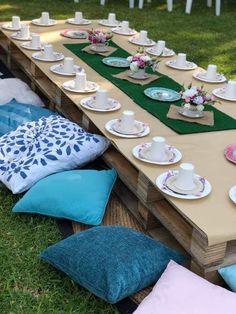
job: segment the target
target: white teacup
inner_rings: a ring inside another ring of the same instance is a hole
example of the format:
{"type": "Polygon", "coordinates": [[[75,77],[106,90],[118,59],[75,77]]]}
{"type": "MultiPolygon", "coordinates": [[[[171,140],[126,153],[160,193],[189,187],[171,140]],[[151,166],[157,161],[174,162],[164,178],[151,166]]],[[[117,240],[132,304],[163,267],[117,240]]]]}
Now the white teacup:
{"type": "Polygon", "coordinates": [[[75,12],[75,22],[78,23],[82,22],[83,18],[83,16],[82,12],[75,12]]]}
{"type": "Polygon", "coordinates": [[[186,54],[182,53],[178,53],[176,61],[176,66],[181,67],[185,67],[186,65],[186,54]]]}
{"type": "Polygon", "coordinates": [[[127,132],[129,133],[133,131],[134,129],[135,118],[135,114],[134,112],[129,110],[124,110],[122,114],[120,124],[120,128],[121,132],[127,132]]]}
{"type": "Polygon", "coordinates": [[[156,45],[155,49],[157,54],[160,55],[164,52],[165,48],[165,41],[161,40],[159,40],[156,45]]]}
{"type": "Polygon", "coordinates": [[[67,73],[71,73],[69,74],[73,73],[74,69],[74,59],[71,57],[65,57],[64,60],[63,68],[63,72],[67,73]]]}
{"type": "Polygon", "coordinates": [[[12,16],[12,28],[16,28],[16,29],[21,27],[20,22],[20,17],[18,16],[12,16]]]}
{"type": "Polygon", "coordinates": [[[27,25],[23,24],[22,26],[21,24],[20,34],[21,38],[29,38],[30,36],[29,25],[27,25]]]}
{"type": "Polygon", "coordinates": [[[54,54],[53,53],[53,45],[49,44],[45,44],[44,47],[44,52],[43,54],[45,59],[53,59],[54,54]]]}
{"type": "Polygon", "coordinates": [[[121,31],[125,33],[129,32],[129,22],[127,21],[122,21],[121,26],[121,31]]]}
{"type": "Polygon", "coordinates": [[[40,36],[39,34],[32,34],[31,46],[34,48],[39,48],[41,47],[41,43],[40,36]]]}
{"type": "Polygon", "coordinates": [[[108,94],[107,90],[103,89],[100,89],[96,92],[95,107],[98,108],[102,109],[107,107],[108,101],[108,94]]]}
{"type": "Polygon", "coordinates": [[[75,84],[75,89],[79,91],[85,90],[87,82],[86,78],[86,74],[84,73],[79,72],[81,73],[76,73],[75,84]]]}
{"type": "Polygon", "coordinates": [[[147,31],[143,30],[141,30],[139,36],[139,42],[145,44],[147,41],[147,31]]]}
{"type": "Polygon", "coordinates": [[[229,80],[226,86],[225,95],[230,98],[235,99],[236,99],[236,81],[230,80],[229,80]]]}
{"type": "Polygon", "coordinates": [[[152,138],[152,143],[150,149],[150,156],[152,160],[160,161],[164,161],[166,157],[166,141],[164,137],[163,137],[156,136],[152,138]]]}
{"type": "Polygon", "coordinates": [[[109,13],[108,16],[108,22],[109,24],[113,24],[116,23],[116,14],[114,13],[109,13]]]}
{"type": "Polygon", "coordinates": [[[208,67],[206,73],[206,78],[209,80],[215,80],[216,78],[217,70],[217,66],[212,64],[208,65],[208,67]]]}
{"type": "Polygon", "coordinates": [[[41,20],[40,18],[41,23],[46,25],[49,24],[50,19],[49,14],[49,12],[42,12],[41,15],[41,20]]]}
{"type": "Polygon", "coordinates": [[[194,170],[194,165],[193,165],[190,163],[182,163],[180,166],[178,175],[175,182],[176,187],[182,190],[187,190],[185,191],[191,190],[195,187],[194,180],[195,175],[194,170]]]}

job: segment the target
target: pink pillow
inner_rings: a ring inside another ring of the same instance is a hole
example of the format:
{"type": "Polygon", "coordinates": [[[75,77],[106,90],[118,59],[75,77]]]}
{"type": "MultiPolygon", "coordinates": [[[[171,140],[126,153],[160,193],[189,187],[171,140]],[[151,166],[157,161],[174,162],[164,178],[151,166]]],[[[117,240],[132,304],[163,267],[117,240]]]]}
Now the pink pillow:
{"type": "Polygon", "coordinates": [[[170,261],[166,269],[154,287],[152,291],[142,302],[134,313],[135,314],[236,314],[236,294],[221,287],[214,285],[183,267],[172,261],[170,261]]]}

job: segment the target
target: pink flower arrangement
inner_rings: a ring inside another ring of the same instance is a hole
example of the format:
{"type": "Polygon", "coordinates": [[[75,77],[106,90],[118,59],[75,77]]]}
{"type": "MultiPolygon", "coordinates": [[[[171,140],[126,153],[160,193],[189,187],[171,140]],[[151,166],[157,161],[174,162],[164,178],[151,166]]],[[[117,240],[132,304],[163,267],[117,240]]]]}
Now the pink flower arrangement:
{"type": "Polygon", "coordinates": [[[106,32],[99,30],[90,30],[92,31],[88,31],[88,39],[92,44],[105,43],[109,41],[112,37],[114,35],[110,32],[106,32]]]}
{"type": "Polygon", "coordinates": [[[149,66],[153,66],[153,70],[155,70],[155,68],[154,68],[157,64],[157,62],[154,62],[153,59],[146,54],[144,53],[139,53],[139,52],[133,55],[128,57],[127,59],[130,63],[130,67],[131,71],[136,72],[140,69],[144,69],[149,66]]]}

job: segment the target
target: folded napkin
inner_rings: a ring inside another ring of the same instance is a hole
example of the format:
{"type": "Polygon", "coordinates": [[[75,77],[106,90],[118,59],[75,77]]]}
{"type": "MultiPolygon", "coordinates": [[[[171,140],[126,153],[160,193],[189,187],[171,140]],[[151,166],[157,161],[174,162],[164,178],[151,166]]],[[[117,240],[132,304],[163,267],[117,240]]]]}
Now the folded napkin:
{"type": "Polygon", "coordinates": [[[104,56],[108,56],[110,55],[118,49],[110,46],[108,46],[108,51],[104,52],[96,52],[90,49],[91,45],[89,45],[87,46],[81,50],[90,54],[98,54],[104,56]]]}
{"type": "Polygon", "coordinates": [[[160,77],[157,75],[148,74],[148,78],[143,80],[134,79],[128,76],[128,72],[130,71],[126,71],[115,75],[112,75],[112,76],[120,79],[129,81],[129,82],[137,84],[144,85],[148,84],[158,79],[160,77]]]}

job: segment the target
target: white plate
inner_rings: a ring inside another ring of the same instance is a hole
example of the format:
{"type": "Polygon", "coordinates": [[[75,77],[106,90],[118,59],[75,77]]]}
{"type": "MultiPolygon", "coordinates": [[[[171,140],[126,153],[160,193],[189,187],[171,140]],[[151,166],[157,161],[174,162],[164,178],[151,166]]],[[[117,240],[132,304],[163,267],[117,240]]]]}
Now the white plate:
{"type": "Polygon", "coordinates": [[[80,104],[83,107],[89,110],[95,111],[98,112],[109,112],[117,110],[121,107],[121,105],[117,100],[110,98],[108,98],[108,104],[107,108],[101,109],[102,108],[97,108],[94,106],[95,102],[96,96],[90,96],[92,97],[88,97],[81,99],[80,104]]]}
{"type": "Polygon", "coordinates": [[[55,64],[50,67],[50,69],[53,73],[58,74],[64,76],[75,76],[77,72],[78,73],[84,73],[85,71],[84,69],[79,66],[75,65],[74,64],[74,69],[72,73],[64,72],[63,69],[63,64],[55,64]]]}
{"type": "Polygon", "coordinates": [[[157,187],[164,193],[170,196],[181,199],[187,199],[192,200],[202,198],[206,196],[211,192],[212,188],[210,182],[198,175],[195,175],[195,179],[199,180],[204,180],[204,188],[202,192],[201,191],[198,195],[190,194],[186,194],[185,196],[184,191],[183,191],[182,195],[181,193],[177,193],[169,189],[165,184],[166,180],[168,176],[175,176],[178,174],[178,170],[173,170],[175,171],[169,171],[164,173],[157,177],[156,182],[157,187]]]}
{"type": "Polygon", "coordinates": [[[11,37],[13,39],[19,40],[22,41],[29,41],[33,38],[31,37],[33,33],[32,34],[31,32],[29,37],[20,37],[21,32],[19,31],[17,32],[12,34],[11,37]]]}
{"type": "Polygon", "coordinates": [[[2,28],[9,31],[16,31],[20,30],[20,26],[19,28],[13,28],[11,23],[7,23],[9,24],[4,24],[3,23],[2,28]]]}
{"type": "Polygon", "coordinates": [[[186,61],[186,67],[180,67],[176,65],[176,60],[169,60],[168,62],[167,60],[165,64],[170,67],[178,70],[182,70],[184,71],[189,70],[193,70],[197,68],[197,65],[196,64],[192,62],[186,61]]]}
{"type": "Polygon", "coordinates": [[[226,88],[216,88],[218,89],[214,89],[212,92],[214,96],[215,94],[215,96],[224,100],[232,101],[235,102],[236,100],[236,98],[229,98],[229,97],[225,95],[225,92],[226,88]]]}
{"type": "Polygon", "coordinates": [[[116,34],[127,36],[132,36],[136,34],[137,33],[136,30],[129,28],[129,31],[127,32],[123,32],[121,27],[119,26],[117,27],[112,29],[112,32],[116,34]]]}
{"type": "Polygon", "coordinates": [[[21,44],[21,47],[28,50],[39,51],[43,49],[43,45],[42,42],[40,47],[33,47],[31,46],[31,42],[25,42],[21,44]]]}
{"type": "Polygon", "coordinates": [[[144,46],[152,46],[156,45],[156,42],[148,38],[146,41],[146,43],[140,43],[139,38],[140,37],[133,37],[129,39],[129,42],[135,44],[135,45],[144,46]]]}
{"type": "Polygon", "coordinates": [[[164,161],[157,161],[145,158],[145,156],[142,156],[142,151],[143,151],[150,148],[152,144],[153,143],[149,142],[147,143],[139,144],[133,148],[132,152],[134,156],[135,157],[140,160],[147,163],[161,165],[170,165],[176,163],[181,160],[182,156],[181,152],[179,150],[172,146],[166,144],[166,150],[170,151],[172,153],[172,157],[170,160],[164,161]]]}
{"type": "Polygon", "coordinates": [[[112,27],[116,27],[120,25],[120,21],[116,21],[112,24],[109,23],[107,19],[102,19],[104,20],[100,20],[98,24],[103,25],[101,26],[112,27]]]}
{"type": "Polygon", "coordinates": [[[78,23],[79,22],[76,22],[74,18],[69,18],[68,20],[67,18],[67,23],[75,25],[87,25],[91,24],[91,21],[86,19],[82,19],[82,21],[78,23]]]}
{"type": "Polygon", "coordinates": [[[53,26],[57,24],[56,20],[50,19],[49,18],[49,23],[47,24],[42,23],[40,18],[38,19],[36,19],[32,20],[32,24],[39,26],[48,27],[53,26]]]}
{"type": "Polygon", "coordinates": [[[71,92],[80,93],[89,93],[97,91],[99,89],[99,85],[94,82],[88,81],[87,80],[87,84],[86,89],[82,90],[75,90],[74,85],[75,85],[75,81],[73,80],[69,81],[67,81],[62,84],[62,87],[66,90],[71,92]]]}
{"type": "Polygon", "coordinates": [[[229,196],[232,201],[236,204],[236,185],[232,187],[231,188],[229,191],[229,196]]]}
{"type": "MultiPolygon", "coordinates": [[[[148,125],[145,125],[144,131],[138,134],[133,135],[129,135],[120,133],[114,131],[113,126],[114,124],[118,122],[119,119],[113,119],[106,123],[105,128],[108,132],[119,137],[126,138],[136,138],[143,137],[149,134],[150,133],[150,129],[148,125]]],[[[138,121],[141,123],[143,122],[138,121]]]]}
{"type": "Polygon", "coordinates": [[[44,57],[44,53],[41,51],[39,52],[37,52],[32,54],[32,58],[33,58],[40,61],[51,62],[56,62],[64,59],[64,55],[61,53],[57,52],[53,52],[53,57],[52,59],[48,59],[44,57]]]}
{"type": "Polygon", "coordinates": [[[129,135],[134,135],[139,134],[143,132],[146,126],[144,123],[136,120],[134,122],[134,126],[132,131],[125,131],[125,132],[121,130],[121,123],[120,119],[117,119],[117,122],[112,125],[113,130],[117,133],[129,135]]]}
{"type": "Polygon", "coordinates": [[[210,80],[206,78],[206,70],[205,72],[201,72],[193,73],[193,77],[198,80],[209,83],[222,83],[226,81],[226,79],[224,75],[219,73],[216,74],[216,80],[210,80]]]}
{"type": "Polygon", "coordinates": [[[162,55],[157,54],[157,49],[156,51],[155,47],[149,47],[151,48],[147,48],[146,51],[148,53],[155,56],[164,57],[171,57],[175,55],[175,52],[172,50],[168,48],[165,48],[164,53],[160,54],[162,55]]]}

